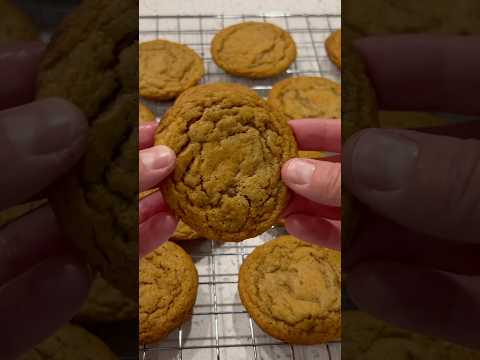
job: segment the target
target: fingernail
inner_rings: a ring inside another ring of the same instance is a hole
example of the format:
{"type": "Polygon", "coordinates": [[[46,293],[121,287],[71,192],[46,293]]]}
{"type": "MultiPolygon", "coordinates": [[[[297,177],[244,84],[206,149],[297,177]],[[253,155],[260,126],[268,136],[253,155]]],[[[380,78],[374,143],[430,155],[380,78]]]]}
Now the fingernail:
{"type": "Polygon", "coordinates": [[[169,167],[173,163],[175,159],[175,154],[168,146],[158,145],[151,148],[141,151],[141,159],[146,168],[150,170],[156,170],[163,169],[169,167]]]}
{"type": "Polygon", "coordinates": [[[352,167],[354,179],[362,185],[374,190],[387,191],[399,189],[405,185],[413,174],[415,168],[418,155],[418,148],[415,142],[396,132],[374,129],[370,129],[361,134],[355,146],[353,156],[353,163],[352,167]]]}
{"type": "Polygon", "coordinates": [[[285,181],[291,184],[300,185],[304,185],[310,183],[312,177],[315,170],[315,165],[306,160],[300,159],[293,159],[288,162],[287,169],[285,176],[285,181]]]}

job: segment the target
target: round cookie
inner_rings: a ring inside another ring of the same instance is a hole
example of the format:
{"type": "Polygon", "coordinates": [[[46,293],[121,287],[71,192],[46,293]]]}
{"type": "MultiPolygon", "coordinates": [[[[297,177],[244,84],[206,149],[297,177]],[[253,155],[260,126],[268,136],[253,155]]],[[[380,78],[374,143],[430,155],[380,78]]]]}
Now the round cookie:
{"type": "Polygon", "coordinates": [[[32,21],[32,19],[22,11],[12,2],[8,0],[0,0],[0,12],[1,16],[0,27],[0,44],[3,45],[20,41],[31,41],[39,39],[39,31],[32,21]]]}
{"type": "Polygon", "coordinates": [[[338,30],[334,32],[326,39],[325,44],[325,48],[328,56],[333,63],[340,69],[341,67],[341,30],[338,30]]]}
{"type": "Polygon", "coordinates": [[[155,121],[156,116],[155,115],[152,111],[143,104],[140,101],[139,104],[139,124],[142,124],[155,121]]]}
{"type": "Polygon", "coordinates": [[[240,268],[239,279],[239,293],[243,304],[255,322],[266,332],[272,336],[283,341],[294,344],[317,344],[339,339],[341,330],[341,297],[340,252],[309,244],[288,235],[281,236],[258,247],[248,256],[240,268]]]}
{"type": "Polygon", "coordinates": [[[296,46],[290,34],[284,30],[270,23],[252,22],[246,22],[227,27],[216,34],[212,42],[211,49],[212,57],[216,64],[228,73],[239,76],[250,78],[268,78],[279,74],[285,71],[296,58],[296,46]]]}
{"type": "Polygon", "coordinates": [[[18,360],[107,360],[115,360],[119,358],[98,338],[84,329],[73,325],[66,325],[49,338],[33,348],[32,350],[19,358],[18,360]]]}
{"type": "Polygon", "coordinates": [[[312,118],[341,118],[341,88],[340,84],[328,79],[320,77],[293,77],[282,80],[274,85],[268,97],[268,103],[274,108],[280,111],[289,119],[312,118]]]}
{"type": "Polygon", "coordinates": [[[190,314],[196,299],[198,284],[198,274],[190,256],[179,246],[171,242],[167,242],[140,260],[139,271],[139,344],[150,344],[156,342],[167,335],[182,324],[190,314]]]}
{"type": "Polygon", "coordinates": [[[204,67],[202,59],[191,49],[184,45],[164,40],[155,40],[140,44],[139,67],[139,91],[141,96],[155,100],[169,100],[176,97],[185,90],[197,84],[204,74],[204,67]]]}
{"type": "Polygon", "coordinates": [[[61,97],[75,104],[84,114],[89,123],[87,144],[83,159],[50,189],[49,200],[63,231],[82,252],[94,271],[98,270],[106,280],[134,299],[138,298],[138,224],[137,220],[138,196],[138,78],[132,69],[138,69],[138,5],[130,0],[111,1],[107,0],[85,0],[65,19],[54,35],[45,53],[39,72],[37,87],[37,98],[61,97]]]}
{"type": "Polygon", "coordinates": [[[126,297],[118,290],[104,280],[101,276],[97,275],[94,280],[91,286],[88,297],[78,314],[74,318],[75,322],[84,323],[105,323],[136,319],[138,314],[138,307],[137,303],[126,297]]]}
{"type": "Polygon", "coordinates": [[[174,150],[177,156],[177,165],[172,175],[162,183],[162,193],[170,208],[188,225],[205,238],[222,241],[239,241],[261,234],[275,224],[287,201],[287,189],[281,179],[281,165],[297,154],[296,141],[286,120],[253,91],[239,84],[219,84],[199,85],[183,93],[162,119],[156,133],[155,143],[168,146],[174,150]]]}

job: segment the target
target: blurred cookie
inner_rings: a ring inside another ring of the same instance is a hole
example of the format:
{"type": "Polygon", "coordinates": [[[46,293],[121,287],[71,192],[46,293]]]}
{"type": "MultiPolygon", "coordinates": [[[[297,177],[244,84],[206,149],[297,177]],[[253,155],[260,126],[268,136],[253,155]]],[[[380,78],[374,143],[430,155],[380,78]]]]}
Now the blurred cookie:
{"type": "Polygon", "coordinates": [[[169,100],[176,97],[185,90],[197,84],[204,74],[204,67],[203,62],[199,55],[187,46],[180,44],[164,40],[156,40],[140,43],[139,68],[139,91],[141,96],[155,100],[169,100]]]}
{"type": "Polygon", "coordinates": [[[190,314],[196,299],[198,284],[198,274],[190,256],[179,246],[171,242],[167,242],[140,260],[139,273],[139,344],[150,344],[156,342],[167,335],[182,324],[190,314]]]}
{"type": "Polygon", "coordinates": [[[339,339],[341,331],[341,325],[340,252],[331,250],[306,243],[292,236],[281,236],[258,247],[248,256],[240,268],[239,279],[239,291],[242,302],[253,319],[263,330],[272,336],[286,342],[296,344],[317,344],[339,339]]]}
{"type": "Polygon", "coordinates": [[[150,109],[143,104],[144,103],[139,102],[139,123],[141,124],[155,121],[156,116],[155,115],[150,109]]]}
{"type": "Polygon", "coordinates": [[[338,30],[334,32],[326,39],[325,44],[326,51],[328,56],[333,63],[339,68],[341,68],[341,30],[338,30]]]}
{"type": "Polygon", "coordinates": [[[379,111],[378,115],[379,119],[380,126],[383,128],[412,128],[433,127],[440,126],[448,124],[448,120],[442,117],[428,113],[417,112],[397,111],[379,111]]]}
{"type": "Polygon", "coordinates": [[[0,0],[0,44],[4,45],[7,44],[22,41],[33,41],[39,39],[39,32],[36,26],[30,17],[26,14],[11,1],[7,0],[0,0]]]}
{"type": "Polygon", "coordinates": [[[42,199],[18,205],[7,209],[0,212],[0,227],[4,226],[18,219],[44,205],[47,203],[47,199],[42,199]]]}
{"type": "Polygon", "coordinates": [[[246,22],[227,27],[216,34],[212,42],[211,51],[214,60],[216,64],[230,74],[251,78],[268,78],[279,74],[285,71],[296,58],[296,46],[292,38],[289,33],[273,24],[260,22],[246,22]]]}
{"type": "Polygon", "coordinates": [[[320,77],[292,77],[282,80],[274,85],[268,97],[268,103],[274,108],[280,111],[289,119],[314,118],[341,118],[341,88],[340,84],[328,79],[320,77]]]}
{"type": "Polygon", "coordinates": [[[298,153],[298,157],[301,158],[314,159],[316,160],[321,159],[325,157],[325,152],[319,151],[308,151],[300,150],[298,153]]]}
{"type": "Polygon", "coordinates": [[[177,165],[172,175],[162,183],[162,193],[170,208],[191,228],[206,238],[221,241],[239,241],[261,234],[273,225],[285,206],[287,199],[287,189],[281,180],[281,165],[297,154],[296,141],[286,120],[253,91],[239,84],[208,84],[189,89],[180,96],[161,121],[156,134],[155,143],[169,146],[177,154],[177,165]]]}

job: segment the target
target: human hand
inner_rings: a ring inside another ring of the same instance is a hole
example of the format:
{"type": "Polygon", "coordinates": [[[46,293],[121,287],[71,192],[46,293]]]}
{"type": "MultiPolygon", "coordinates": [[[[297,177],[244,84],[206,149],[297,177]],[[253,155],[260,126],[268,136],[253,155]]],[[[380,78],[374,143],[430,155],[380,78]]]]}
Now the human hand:
{"type": "MultiPolygon", "coordinates": [[[[90,279],[85,266],[78,260],[61,233],[52,210],[49,206],[44,206],[0,229],[0,321],[1,327],[0,346],[3,360],[13,359],[38,343],[69,321],[80,308],[88,294],[90,279]]],[[[33,102],[37,66],[44,49],[40,42],[0,47],[0,143],[2,147],[0,154],[0,165],[2,172],[0,179],[0,211],[26,201],[47,188],[70,169],[82,156],[86,139],[87,124],[81,112],[70,103],[59,99],[47,99],[33,102]]]]}
{"type": "MultiPolygon", "coordinates": [[[[344,255],[344,265],[349,271],[347,286],[350,297],[358,307],[399,326],[475,346],[480,342],[478,327],[480,320],[480,150],[480,122],[427,130],[434,135],[416,131],[385,129],[369,129],[356,134],[345,144],[343,163],[345,185],[359,200],[371,209],[362,219],[361,226],[351,248],[344,255]]],[[[357,45],[365,59],[383,109],[438,111],[480,115],[480,103],[476,89],[480,88],[480,76],[477,70],[480,54],[479,37],[436,37],[412,35],[374,39],[363,39],[357,45]],[[415,60],[410,57],[415,51],[415,60]]]]}
{"type": "MultiPolygon", "coordinates": [[[[303,240],[326,247],[339,250],[341,245],[340,239],[341,235],[341,164],[337,162],[338,158],[334,158],[323,160],[316,160],[295,158],[288,161],[282,168],[282,177],[284,182],[293,192],[289,204],[282,215],[289,233],[303,240]]],[[[288,121],[295,134],[300,150],[321,150],[340,153],[341,149],[341,122],[337,119],[332,120],[310,119],[288,121]]]]}
{"type": "MultiPolygon", "coordinates": [[[[139,256],[143,257],[167,240],[174,232],[177,224],[177,220],[169,210],[160,191],[156,191],[140,200],[139,205],[139,256]]],[[[167,147],[162,145],[153,146],[154,136],[157,123],[140,124],[139,135],[139,144],[140,148],[139,161],[139,186],[140,192],[146,191],[158,186],[171,172],[175,166],[175,153],[167,147]]]]}

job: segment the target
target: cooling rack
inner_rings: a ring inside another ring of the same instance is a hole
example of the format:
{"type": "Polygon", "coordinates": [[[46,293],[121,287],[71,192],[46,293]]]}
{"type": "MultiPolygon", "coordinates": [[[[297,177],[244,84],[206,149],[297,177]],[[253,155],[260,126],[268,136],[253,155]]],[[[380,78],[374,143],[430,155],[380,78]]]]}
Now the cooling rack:
{"type": "MultiPolygon", "coordinates": [[[[339,15],[306,15],[266,14],[265,15],[219,16],[214,15],[194,16],[141,16],[139,22],[139,38],[141,42],[157,39],[164,39],[186,44],[204,58],[206,73],[201,82],[206,83],[223,81],[242,83],[257,91],[262,96],[267,96],[273,84],[286,77],[303,75],[308,76],[321,76],[340,81],[340,73],[327,57],[324,47],[324,40],[341,25],[339,15]],[[295,63],[282,75],[275,78],[259,80],[249,80],[231,76],[225,73],[213,62],[210,52],[210,44],[213,37],[218,31],[227,26],[244,21],[264,21],[276,24],[290,32],[297,45],[298,54],[295,63]]],[[[239,268],[243,260],[257,246],[286,232],[283,228],[274,228],[259,236],[239,243],[227,243],[223,244],[208,240],[179,243],[191,254],[199,273],[199,287],[197,300],[191,319],[166,339],[159,343],[141,347],[139,351],[139,358],[143,360],[206,360],[341,360],[341,350],[339,342],[315,346],[292,346],[276,340],[262,331],[250,317],[241,303],[237,289],[239,268]]],[[[144,101],[160,117],[172,103],[156,103],[144,101]]]]}

